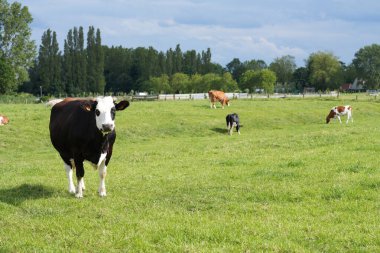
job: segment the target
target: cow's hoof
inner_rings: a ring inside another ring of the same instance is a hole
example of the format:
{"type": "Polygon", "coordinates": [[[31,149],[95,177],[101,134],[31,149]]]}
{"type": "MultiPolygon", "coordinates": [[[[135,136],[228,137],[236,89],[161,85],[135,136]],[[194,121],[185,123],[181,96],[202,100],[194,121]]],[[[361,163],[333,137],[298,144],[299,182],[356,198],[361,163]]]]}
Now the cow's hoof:
{"type": "Polygon", "coordinates": [[[83,198],[83,194],[81,193],[76,193],[75,196],[77,198],[83,198]]]}
{"type": "Polygon", "coordinates": [[[105,189],[101,190],[99,190],[99,196],[101,197],[105,197],[107,195],[105,189]]]}
{"type": "Polygon", "coordinates": [[[70,194],[75,194],[76,193],[75,186],[73,185],[68,187],[70,188],[68,190],[70,194]]]}

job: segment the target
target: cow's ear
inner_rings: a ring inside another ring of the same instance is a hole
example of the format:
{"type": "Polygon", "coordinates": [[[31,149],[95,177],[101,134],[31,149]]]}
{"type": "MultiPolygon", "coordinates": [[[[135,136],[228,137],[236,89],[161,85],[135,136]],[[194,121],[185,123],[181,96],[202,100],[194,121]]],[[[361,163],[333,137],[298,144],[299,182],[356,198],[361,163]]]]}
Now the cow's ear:
{"type": "Polygon", "coordinates": [[[115,105],[116,110],[123,110],[129,106],[129,102],[125,100],[123,100],[116,104],[115,105]]]}
{"type": "Polygon", "coordinates": [[[87,100],[89,101],[83,101],[81,104],[81,108],[86,111],[91,112],[89,111],[94,111],[96,107],[97,103],[97,101],[87,100]]]}

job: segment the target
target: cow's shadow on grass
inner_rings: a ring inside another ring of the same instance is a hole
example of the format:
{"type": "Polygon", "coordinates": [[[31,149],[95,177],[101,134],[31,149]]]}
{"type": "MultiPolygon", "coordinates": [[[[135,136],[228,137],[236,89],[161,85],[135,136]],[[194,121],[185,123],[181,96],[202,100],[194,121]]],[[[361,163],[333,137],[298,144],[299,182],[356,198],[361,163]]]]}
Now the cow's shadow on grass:
{"type": "Polygon", "coordinates": [[[54,190],[45,186],[38,184],[22,184],[22,185],[7,189],[0,189],[0,202],[1,202],[17,206],[24,202],[26,200],[33,200],[38,199],[49,198],[54,194],[54,190]]]}
{"type": "Polygon", "coordinates": [[[223,134],[227,134],[227,132],[226,128],[220,128],[214,127],[216,128],[212,128],[211,130],[217,133],[223,134]]]}

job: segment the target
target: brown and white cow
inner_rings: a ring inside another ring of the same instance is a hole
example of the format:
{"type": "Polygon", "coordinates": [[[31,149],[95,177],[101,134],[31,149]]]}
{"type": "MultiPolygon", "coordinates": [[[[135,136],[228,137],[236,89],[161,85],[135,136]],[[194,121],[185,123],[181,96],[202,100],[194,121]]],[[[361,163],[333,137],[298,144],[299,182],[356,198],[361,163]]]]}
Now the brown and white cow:
{"type": "Polygon", "coordinates": [[[326,118],[326,124],[328,124],[332,118],[334,118],[332,119],[338,118],[339,122],[342,123],[340,117],[341,116],[347,115],[347,119],[346,124],[348,123],[351,118],[352,123],[353,121],[352,112],[352,108],[350,105],[347,105],[343,106],[336,106],[332,108],[326,118]]]}
{"type": "Polygon", "coordinates": [[[0,125],[5,125],[9,123],[9,118],[7,116],[3,115],[0,114],[0,125]]]}
{"type": "Polygon", "coordinates": [[[74,194],[78,198],[83,198],[84,180],[84,172],[83,161],[88,161],[93,165],[95,169],[99,169],[100,183],[98,191],[100,196],[106,196],[105,179],[107,171],[107,167],[112,155],[113,145],[116,139],[115,124],[115,115],[116,111],[123,110],[129,106],[129,101],[122,101],[115,105],[111,96],[106,97],[99,97],[93,100],[67,98],[52,107],[49,126],[51,142],[60,155],[63,160],[68,180],[68,186],[69,192],[74,194]],[[75,188],[72,177],[73,173],[73,169],[76,169],[77,187],[75,188]]]}
{"type": "Polygon", "coordinates": [[[219,101],[222,105],[223,110],[225,105],[229,106],[229,100],[228,98],[223,91],[214,90],[210,90],[208,93],[211,104],[210,105],[211,108],[215,108],[216,110],[215,102],[219,101]]]}

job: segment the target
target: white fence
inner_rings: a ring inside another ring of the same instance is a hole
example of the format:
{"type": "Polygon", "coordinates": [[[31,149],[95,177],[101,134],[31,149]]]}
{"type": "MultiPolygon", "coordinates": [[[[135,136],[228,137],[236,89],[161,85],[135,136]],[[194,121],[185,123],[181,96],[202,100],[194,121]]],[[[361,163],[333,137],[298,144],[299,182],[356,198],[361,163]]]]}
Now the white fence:
{"type": "MultiPolygon", "coordinates": [[[[272,98],[296,98],[319,97],[337,97],[340,95],[336,92],[332,92],[328,94],[311,93],[301,94],[277,94],[277,93],[269,95],[263,94],[259,94],[237,93],[225,93],[229,99],[249,99],[272,98]]],[[[162,94],[158,95],[156,99],[161,100],[193,100],[208,99],[208,93],[193,93],[189,94],[162,94]]],[[[150,98],[152,97],[151,95],[150,98]]]]}

